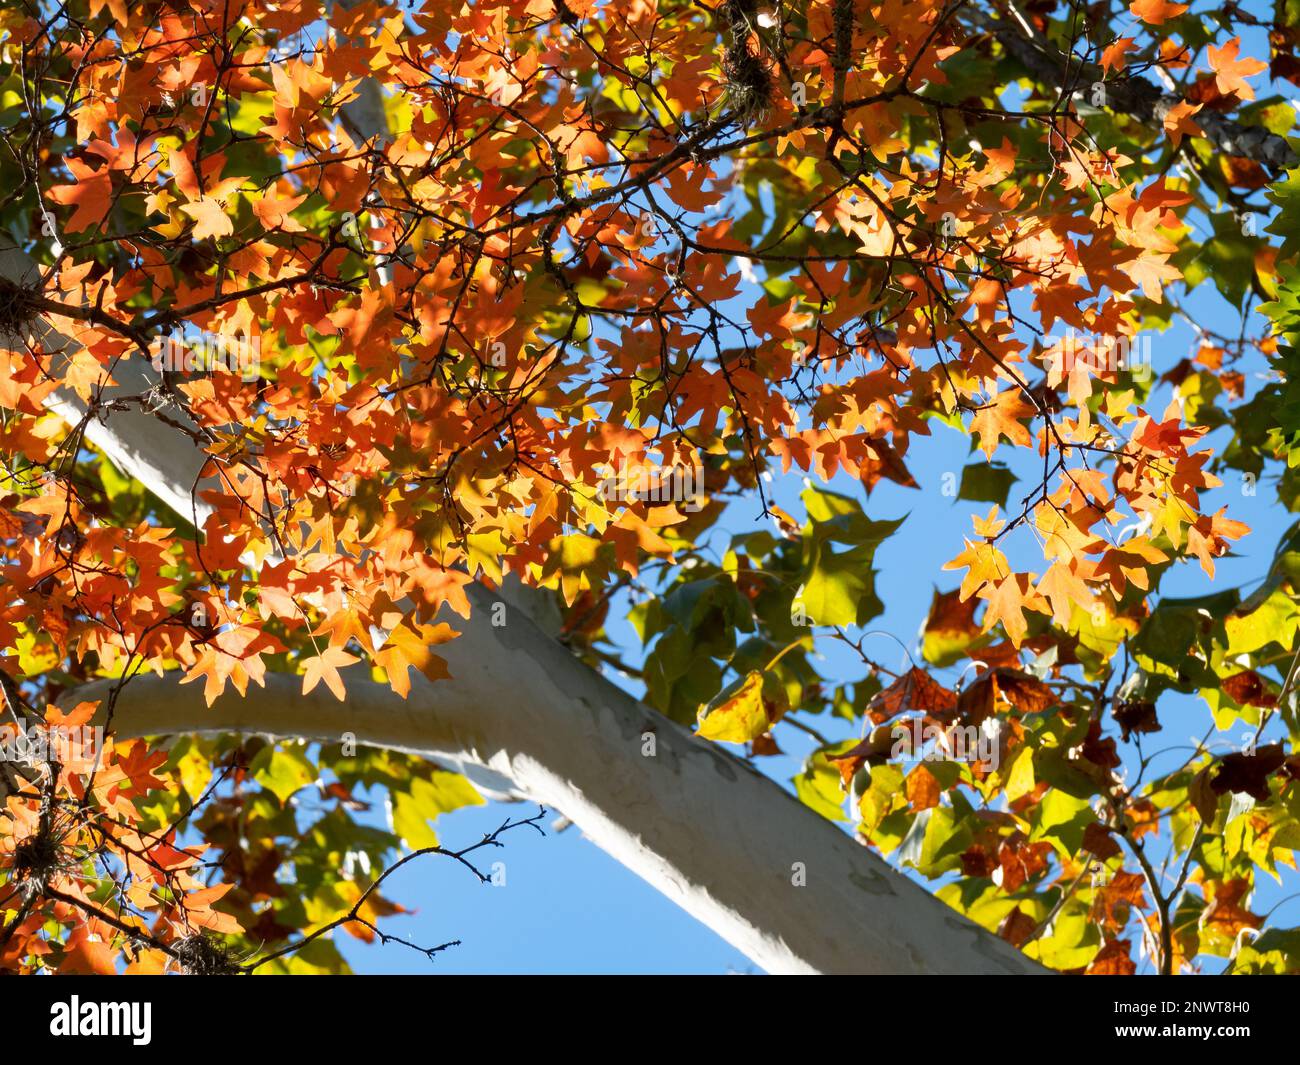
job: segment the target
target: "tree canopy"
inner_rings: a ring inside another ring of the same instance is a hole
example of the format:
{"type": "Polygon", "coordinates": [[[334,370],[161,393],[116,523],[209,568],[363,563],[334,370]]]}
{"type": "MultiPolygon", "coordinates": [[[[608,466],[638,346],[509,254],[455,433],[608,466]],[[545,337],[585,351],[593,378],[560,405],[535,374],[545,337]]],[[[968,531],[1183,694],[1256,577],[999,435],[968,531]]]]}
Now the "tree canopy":
{"type": "Polygon", "coordinates": [[[0,971],[345,971],[332,930],[373,942],[405,907],[376,878],[412,851],[474,858],[438,840],[437,815],[484,799],[455,771],[391,750],[224,735],[113,739],[113,700],[146,671],[201,687],[208,702],[286,672],[345,701],[352,681],[442,683],[473,584],[523,583],[559,606],[562,642],[593,668],[631,676],[648,706],[763,765],[789,736],[815,743],[791,785],[801,800],[930,885],[944,902],[1054,970],[1300,972],[1296,908],[1255,902],[1264,879],[1288,884],[1299,839],[1300,525],[1260,548],[1262,583],[1212,582],[1220,559],[1250,541],[1233,503],[1259,494],[1280,514],[1300,511],[1300,204],[1292,143],[1300,6],[1034,0],[422,0],[325,5],[317,0],[22,0],[0,10],[0,229],[10,249],[0,293],[0,661],[8,753],[0,768],[0,971]],[[872,504],[881,483],[962,500],[974,516],[956,557],[915,557],[914,595],[933,602],[909,661],[875,638],[877,549],[910,536],[905,511],[872,504]],[[169,498],[93,442],[125,416],[157,420],[206,456],[201,479],[169,498]],[[911,457],[932,436],[959,456],[943,475],[911,457]],[[777,503],[775,488],[802,476],[801,513],[777,503]],[[80,699],[83,684],[112,680],[106,699],[80,699]],[[104,743],[55,742],[102,725],[104,743]],[[1190,327],[1196,340],[1185,354],[1167,338],[1190,327]]]}

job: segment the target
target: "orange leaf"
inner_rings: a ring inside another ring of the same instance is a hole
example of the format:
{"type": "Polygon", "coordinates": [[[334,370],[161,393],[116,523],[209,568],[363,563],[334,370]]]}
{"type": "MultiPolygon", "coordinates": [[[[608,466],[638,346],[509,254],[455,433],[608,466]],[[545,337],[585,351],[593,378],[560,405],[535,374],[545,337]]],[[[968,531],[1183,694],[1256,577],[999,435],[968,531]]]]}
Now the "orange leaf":
{"type": "Polygon", "coordinates": [[[234,230],[233,223],[220,202],[210,197],[204,197],[194,203],[181,205],[181,210],[195,219],[195,225],[192,232],[194,239],[200,240],[209,237],[229,236],[234,230]]]}
{"type": "Polygon", "coordinates": [[[954,708],[956,704],[955,694],[932,679],[925,671],[914,667],[904,674],[875,696],[868,706],[868,712],[875,721],[883,721],[909,710],[920,710],[930,713],[943,713],[954,708]]]}
{"type": "Polygon", "coordinates": [[[924,765],[919,765],[906,777],[905,786],[907,800],[914,810],[920,811],[934,807],[939,804],[941,789],[939,782],[924,765]]]}
{"type": "Polygon", "coordinates": [[[402,622],[390,632],[384,645],[373,657],[375,663],[385,669],[394,692],[406,699],[410,690],[409,668],[414,667],[431,681],[450,678],[445,659],[430,652],[429,647],[448,642],[461,634],[445,623],[426,624],[402,622]]]}
{"type": "Polygon", "coordinates": [[[1130,12],[1149,25],[1160,25],[1170,19],[1182,14],[1188,10],[1189,4],[1170,3],[1165,0],[1134,0],[1129,7],[1130,12]]]}
{"type": "Polygon", "coordinates": [[[1018,390],[1011,389],[998,394],[991,403],[984,406],[976,412],[970,429],[980,435],[980,446],[988,458],[992,456],[998,445],[1001,436],[1006,436],[1012,443],[1028,446],[1032,439],[1028,430],[1021,424],[1020,419],[1033,415],[1035,409],[1024,400],[1018,390]]]}
{"type": "Polygon", "coordinates": [[[358,661],[357,657],[334,647],[328,647],[318,656],[306,659],[304,663],[303,686],[303,695],[309,694],[322,679],[339,701],[345,701],[345,688],[338,671],[339,667],[345,667],[358,661]]]}
{"type": "Polygon", "coordinates": [[[106,165],[96,172],[76,157],[68,157],[67,164],[77,180],[77,184],[54,186],[49,191],[49,196],[57,202],[66,205],[75,205],[76,211],[63,227],[67,233],[80,232],[102,221],[111,207],[112,193],[110,170],[106,165]]]}
{"type": "Polygon", "coordinates": [[[1255,98],[1254,90],[1244,79],[1259,73],[1266,69],[1267,63],[1251,58],[1237,59],[1240,46],[1240,38],[1234,38],[1221,47],[1208,46],[1207,55],[1210,67],[1215,73],[1216,86],[1224,95],[1237,94],[1244,100],[1251,100],[1255,98]]]}

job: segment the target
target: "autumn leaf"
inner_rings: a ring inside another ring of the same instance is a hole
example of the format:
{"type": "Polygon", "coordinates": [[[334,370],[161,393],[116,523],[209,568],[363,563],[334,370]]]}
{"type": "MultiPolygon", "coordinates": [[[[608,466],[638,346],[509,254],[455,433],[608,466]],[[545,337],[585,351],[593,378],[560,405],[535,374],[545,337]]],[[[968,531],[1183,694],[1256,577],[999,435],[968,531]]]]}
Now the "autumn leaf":
{"type": "Polygon", "coordinates": [[[1184,135],[1196,136],[1201,134],[1201,128],[1193,117],[1203,108],[1201,104],[1191,104],[1181,100],[1168,109],[1164,114],[1162,123],[1172,145],[1178,147],[1184,135]]]}
{"type": "Polygon", "coordinates": [[[196,220],[191,235],[197,240],[231,235],[234,231],[234,225],[221,202],[206,196],[193,203],[182,204],[180,209],[196,220]]]}
{"type": "Polygon", "coordinates": [[[1021,713],[1040,713],[1058,705],[1061,700],[1046,684],[1034,677],[1009,667],[997,666],[984,672],[962,690],[955,705],[962,720],[971,724],[979,724],[998,713],[999,705],[1003,702],[1021,713]]]}
{"type": "MultiPolygon", "coordinates": [[[[319,743],[319,698],[390,699],[426,682],[482,719],[447,756],[502,769],[483,737],[511,736],[511,761],[590,799],[582,824],[605,847],[611,824],[638,843],[637,867],[662,867],[663,814],[735,796],[675,794],[686,778],[642,770],[652,743],[598,750],[564,700],[599,708],[606,679],[635,691],[648,713],[737,745],[756,773],[732,825],[807,824],[809,876],[840,875],[818,850],[817,818],[833,819],[937,893],[933,921],[952,909],[1053,969],[1109,974],[1190,969],[1218,956],[1243,973],[1300,969],[1285,906],[1258,921],[1244,900],[1294,859],[1300,765],[1281,688],[1300,630],[1300,407],[1300,214],[1292,106],[1255,79],[1300,80],[1295,3],[1260,18],[1159,0],[1092,6],[1080,35],[1062,5],[1029,4],[1022,25],[1051,45],[1027,58],[983,5],[860,4],[846,28],[839,5],[668,4],[244,5],[237,28],[179,5],[93,1],[0,12],[5,133],[0,258],[0,573],[0,742],[24,723],[57,734],[110,729],[96,755],[0,764],[0,878],[57,886],[0,917],[0,971],[146,972],[250,967],[280,973],[346,971],[331,929],[388,951],[423,944],[382,930],[404,907],[372,890],[407,850],[469,847],[437,815],[481,800],[466,778],[385,743],[365,714],[343,743],[319,743]],[[1175,721],[1202,754],[1154,759],[1146,738],[1175,721]],[[995,744],[996,758],[911,761],[961,740],[995,744]],[[1281,533],[1276,545],[1246,537],[1245,510],[1281,533]],[[1173,870],[1153,898],[1144,854],[1173,870]],[[270,735],[220,736],[269,714],[270,735]],[[610,786],[636,768],[636,802],[610,786]],[[1260,725],[1263,747],[1224,755],[1260,725]],[[961,584],[931,595],[939,565],[961,584]],[[129,738],[166,720],[165,740],[129,738]]],[[[709,883],[767,877],[701,835],[705,822],[673,815],[672,832],[709,883]]],[[[824,912],[807,927],[869,953],[903,932],[824,912]]],[[[897,957],[918,968],[978,968],[979,931],[897,957]]]]}
{"type": "Polygon", "coordinates": [[[940,783],[924,764],[915,767],[905,780],[907,800],[912,809],[918,812],[938,805],[942,791],[940,783]]]}
{"type": "Polygon", "coordinates": [[[704,739],[737,743],[746,743],[754,740],[770,730],[788,710],[788,703],[780,685],[768,681],[763,673],[751,670],[740,686],[731,696],[712,708],[701,710],[699,727],[696,734],[704,739]]]}
{"type": "Polygon", "coordinates": [[[1277,706],[1277,697],[1269,692],[1262,677],[1253,670],[1244,670],[1222,680],[1222,690],[1236,702],[1242,705],[1250,705],[1264,707],[1277,706]]]}
{"type": "Polygon", "coordinates": [[[180,907],[184,910],[187,920],[193,927],[201,928],[213,933],[227,935],[243,931],[242,924],[231,915],[212,909],[212,905],[224,897],[235,885],[231,882],[189,892],[180,901],[180,907]]]}
{"type": "Polygon", "coordinates": [[[1266,802],[1272,797],[1267,778],[1282,768],[1287,754],[1282,744],[1270,744],[1250,753],[1240,752],[1225,755],[1219,760],[1218,769],[1210,779],[1210,787],[1216,795],[1228,792],[1248,794],[1259,802],[1266,802]]]}
{"type": "Polygon", "coordinates": [[[112,202],[111,172],[107,166],[94,169],[78,158],[68,158],[68,166],[77,181],[72,185],[59,185],[51,187],[48,194],[55,202],[76,207],[73,214],[63,226],[65,233],[79,233],[104,220],[112,202]]]}
{"type": "Polygon", "coordinates": [[[983,406],[976,411],[971,426],[972,432],[979,434],[981,451],[991,458],[998,445],[1000,438],[1005,437],[1014,444],[1026,446],[1031,442],[1030,433],[1020,421],[1034,414],[1034,408],[1015,390],[1007,390],[996,395],[992,402],[983,406]]]}
{"type": "MultiPolygon", "coordinates": [[[[1123,70],[1127,63],[1126,53],[1136,47],[1136,40],[1131,37],[1119,37],[1103,51],[1100,61],[1102,68],[1108,72],[1118,72],[1123,70]]],[[[1136,7],[1144,1],[1138,0],[1138,4],[1132,5],[1136,7]]],[[[1148,4],[1152,1],[1146,0],[1148,4]]]]}
{"type": "Polygon", "coordinates": [[[974,598],[962,599],[959,592],[940,593],[936,591],[924,627],[922,654],[926,661],[937,666],[945,666],[963,656],[978,640],[981,630],[974,619],[979,602],[974,598]]]}
{"type": "Polygon", "coordinates": [[[872,698],[867,709],[873,720],[882,722],[908,711],[918,710],[937,715],[945,714],[955,708],[957,699],[954,693],[936,682],[923,670],[913,667],[872,698]]]}
{"type": "Polygon", "coordinates": [[[291,213],[307,199],[306,195],[283,197],[264,195],[251,201],[253,212],[267,229],[280,229],[286,232],[304,232],[306,227],[292,219],[291,213]]]}
{"type": "Polygon", "coordinates": [[[322,680],[339,701],[344,701],[346,693],[343,682],[338,669],[359,661],[357,657],[334,647],[328,647],[318,655],[303,660],[303,695],[309,694],[322,680]]]}
{"type": "Polygon", "coordinates": [[[847,789],[854,776],[863,765],[869,763],[875,764],[886,761],[894,751],[899,741],[892,726],[885,724],[874,727],[865,738],[840,754],[828,754],[827,759],[839,769],[842,786],[847,789]]]}
{"type": "Polygon", "coordinates": [[[1237,95],[1244,100],[1255,99],[1254,89],[1244,80],[1265,70],[1268,66],[1265,62],[1248,57],[1238,59],[1241,38],[1234,38],[1221,46],[1210,45],[1206,50],[1210,68],[1215,72],[1215,81],[1219,91],[1225,95],[1237,95]]]}
{"type": "Polygon", "coordinates": [[[111,975],[116,971],[117,950],[99,933],[91,931],[88,925],[82,925],[72,932],[64,946],[64,954],[58,970],[66,974],[111,975]]]}
{"type": "Polygon", "coordinates": [[[445,660],[430,652],[429,648],[456,639],[460,634],[445,622],[434,625],[404,622],[391,630],[384,645],[373,657],[375,663],[386,670],[393,690],[405,699],[410,691],[409,669],[414,668],[432,682],[450,677],[445,660]]]}
{"type": "Polygon", "coordinates": [[[1103,861],[1107,861],[1122,854],[1122,849],[1108,828],[1099,822],[1091,822],[1085,830],[1083,837],[1083,848],[1103,861]]]}
{"type": "Polygon", "coordinates": [[[1106,942],[1087,967],[1087,975],[1112,976],[1130,976],[1137,972],[1137,966],[1131,957],[1132,945],[1128,940],[1119,939],[1106,942]]]}
{"type": "Polygon", "coordinates": [[[1161,727],[1156,712],[1154,703],[1144,700],[1125,700],[1116,704],[1113,713],[1116,721],[1121,727],[1121,738],[1125,743],[1134,732],[1144,734],[1160,731],[1161,727]]]}
{"type": "Polygon", "coordinates": [[[1135,0],[1129,6],[1129,11],[1144,22],[1150,25],[1161,25],[1167,21],[1180,15],[1188,10],[1189,5],[1169,2],[1165,0],[1135,0]]]}
{"type": "Polygon", "coordinates": [[[1013,644],[1019,646],[1023,641],[1028,630],[1028,625],[1024,612],[1025,604],[1019,576],[1011,575],[998,582],[986,599],[987,606],[983,623],[986,631],[1000,622],[1013,644]]]}

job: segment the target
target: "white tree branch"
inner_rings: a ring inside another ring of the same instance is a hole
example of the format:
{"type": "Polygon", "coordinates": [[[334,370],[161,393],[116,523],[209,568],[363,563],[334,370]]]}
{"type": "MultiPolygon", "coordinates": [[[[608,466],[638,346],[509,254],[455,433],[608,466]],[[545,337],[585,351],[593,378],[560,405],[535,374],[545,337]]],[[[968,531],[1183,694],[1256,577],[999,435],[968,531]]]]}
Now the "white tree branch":
{"type": "MultiPolygon", "coordinates": [[[[418,675],[406,702],[384,685],[348,679],[348,699],[341,704],[321,686],[304,697],[299,677],[268,673],[266,689],[251,687],[246,698],[230,691],[208,709],[198,684],[177,686],[175,676],[137,678],[123,688],[114,707],[113,732],[118,736],[198,731],[253,733],[338,744],[350,733],[360,743],[411,752],[459,765],[479,766],[576,822],[594,842],[770,972],[1000,973],[1044,972],[1011,946],[962,917],[747,764],[652,711],[584,665],[509,606],[504,626],[491,625],[495,596],[477,584],[470,589],[473,610],[461,637],[437,649],[448,661],[454,679],[431,684],[418,675]]],[[[70,698],[104,697],[113,682],[100,681],[70,698]]]]}

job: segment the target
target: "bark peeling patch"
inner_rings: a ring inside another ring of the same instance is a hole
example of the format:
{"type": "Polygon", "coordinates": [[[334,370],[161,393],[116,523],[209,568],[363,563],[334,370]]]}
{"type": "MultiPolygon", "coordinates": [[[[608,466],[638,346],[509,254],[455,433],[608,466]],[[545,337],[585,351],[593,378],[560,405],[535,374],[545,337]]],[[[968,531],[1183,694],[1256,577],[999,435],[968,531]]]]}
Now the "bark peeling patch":
{"type": "Polygon", "coordinates": [[[885,875],[874,871],[862,872],[854,870],[849,873],[849,880],[860,889],[875,895],[895,895],[896,893],[893,886],[885,875]]]}
{"type": "Polygon", "coordinates": [[[961,920],[957,915],[945,916],[945,923],[951,929],[971,939],[975,950],[1007,973],[1020,974],[1025,972],[1026,968],[1016,964],[1015,960],[1007,957],[998,947],[1003,941],[994,939],[984,933],[983,929],[971,922],[961,920]]]}
{"type": "Polygon", "coordinates": [[[705,753],[712,757],[714,768],[716,772],[730,782],[734,783],[739,779],[731,760],[724,751],[709,746],[701,749],[705,753]]]}

